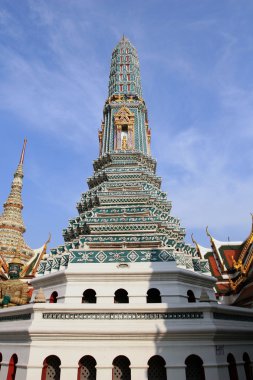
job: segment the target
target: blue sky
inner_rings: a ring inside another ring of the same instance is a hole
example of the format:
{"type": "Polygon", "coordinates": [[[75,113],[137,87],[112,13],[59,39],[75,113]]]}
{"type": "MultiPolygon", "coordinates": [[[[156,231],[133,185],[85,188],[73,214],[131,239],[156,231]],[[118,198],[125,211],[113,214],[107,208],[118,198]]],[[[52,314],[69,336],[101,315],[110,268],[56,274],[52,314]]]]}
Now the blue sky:
{"type": "Polygon", "coordinates": [[[243,240],[248,236],[251,224],[253,177],[253,83],[252,78],[253,56],[253,2],[249,0],[141,0],[137,1],[95,0],[2,0],[0,7],[0,107],[1,142],[0,163],[0,204],[7,198],[13,173],[17,165],[24,137],[28,139],[24,169],[25,173],[23,194],[25,223],[27,228],[26,241],[34,248],[42,245],[51,231],[53,247],[63,242],[61,234],[69,219],[78,214],[74,206],[86,188],[86,178],[92,174],[92,161],[98,157],[97,131],[100,126],[103,106],[106,99],[111,55],[112,50],[124,33],[137,48],[140,59],[143,93],[149,112],[149,120],[152,131],[152,153],[158,162],[158,175],[163,177],[162,189],[166,191],[173,204],[172,214],[180,218],[182,226],[187,228],[187,242],[192,232],[201,245],[208,245],[205,226],[218,240],[243,240]]]}

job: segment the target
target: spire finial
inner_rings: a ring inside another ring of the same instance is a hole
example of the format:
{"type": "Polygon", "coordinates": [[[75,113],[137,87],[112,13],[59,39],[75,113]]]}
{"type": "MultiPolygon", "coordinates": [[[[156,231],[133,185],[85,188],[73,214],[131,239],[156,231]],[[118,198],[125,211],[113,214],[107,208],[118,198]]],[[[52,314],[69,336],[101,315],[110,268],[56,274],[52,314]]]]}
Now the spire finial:
{"type": "Polygon", "coordinates": [[[22,165],[24,161],[25,152],[26,148],[27,140],[25,137],[22,150],[20,158],[20,160],[19,164],[20,164],[22,165]]]}
{"type": "Polygon", "coordinates": [[[194,236],[192,232],[191,237],[193,244],[195,244],[197,246],[198,245],[195,239],[194,240],[194,236]]]}
{"type": "Polygon", "coordinates": [[[211,238],[212,240],[212,237],[208,229],[208,226],[206,226],[206,232],[207,236],[211,238]]]}

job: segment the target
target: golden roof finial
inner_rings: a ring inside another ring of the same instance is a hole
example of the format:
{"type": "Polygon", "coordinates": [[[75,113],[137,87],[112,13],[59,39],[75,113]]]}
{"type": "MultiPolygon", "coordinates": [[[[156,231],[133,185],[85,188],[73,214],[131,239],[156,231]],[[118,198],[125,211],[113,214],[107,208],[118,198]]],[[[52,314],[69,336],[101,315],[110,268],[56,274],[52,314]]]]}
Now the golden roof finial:
{"type": "Polygon", "coordinates": [[[31,276],[35,276],[36,273],[40,263],[43,259],[46,253],[47,247],[51,239],[51,233],[49,233],[49,237],[47,241],[46,241],[41,249],[41,251],[37,253],[37,256],[34,262],[34,258],[31,259],[23,268],[22,273],[21,271],[21,276],[24,277],[28,274],[31,276]],[[32,270],[28,273],[28,271],[32,262],[33,262],[33,266],[32,270]]]}
{"type": "Polygon", "coordinates": [[[46,240],[45,245],[49,244],[49,243],[51,240],[51,233],[49,231],[49,237],[47,241],[46,240]]]}
{"type": "Polygon", "coordinates": [[[208,226],[206,226],[206,231],[208,238],[209,236],[211,240],[212,238],[212,237],[208,230],[208,226]]]}
{"type": "Polygon", "coordinates": [[[19,164],[23,165],[25,153],[27,141],[27,140],[25,137],[22,150],[20,158],[20,160],[19,164]]]}
{"type": "Polygon", "coordinates": [[[197,246],[198,245],[195,239],[194,240],[194,236],[192,232],[191,237],[193,244],[195,244],[197,246]]]}
{"type": "Polygon", "coordinates": [[[194,238],[193,233],[191,234],[191,238],[194,245],[195,243],[196,249],[200,259],[202,259],[202,254],[200,250],[200,248],[197,242],[194,238]]]}

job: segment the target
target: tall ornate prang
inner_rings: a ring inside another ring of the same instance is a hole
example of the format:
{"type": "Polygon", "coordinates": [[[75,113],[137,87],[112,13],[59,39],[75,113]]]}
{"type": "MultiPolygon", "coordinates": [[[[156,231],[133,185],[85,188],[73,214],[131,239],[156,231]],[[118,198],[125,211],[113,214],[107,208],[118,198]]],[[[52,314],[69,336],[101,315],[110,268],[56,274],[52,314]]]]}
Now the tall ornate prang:
{"type": "Polygon", "coordinates": [[[104,107],[104,112],[102,125],[99,133],[100,155],[117,151],[136,151],[150,155],[150,131],[148,127],[147,111],[144,100],[142,98],[142,90],[141,86],[139,62],[137,52],[134,47],[127,38],[123,36],[121,40],[113,51],[112,56],[109,83],[109,95],[104,107]]]}
{"type": "Polygon", "coordinates": [[[20,258],[25,262],[29,260],[33,255],[33,251],[25,242],[23,235],[26,230],[23,220],[22,215],[23,204],[22,201],[23,171],[23,167],[26,145],[27,141],[25,138],[18,166],[14,174],[14,178],[12,182],[10,193],[7,200],[4,204],[4,209],[2,214],[0,217],[0,252],[9,263],[18,251],[20,254],[20,258]]]}
{"type": "Polygon", "coordinates": [[[194,248],[184,242],[185,230],[181,227],[179,219],[170,215],[171,203],[167,199],[166,195],[160,188],[162,179],[156,176],[156,161],[150,156],[150,130],[148,126],[147,111],[142,95],[140,76],[139,63],[136,50],[127,38],[123,37],[112,53],[111,68],[109,82],[109,96],[105,104],[102,126],[99,132],[100,154],[98,159],[94,161],[94,174],[88,180],[89,190],[81,195],[81,199],[77,205],[79,215],[69,221],[69,225],[63,232],[65,244],[51,251],[52,255],[42,260],[37,273],[42,275],[65,268],[70,264],[75,263],[148,262],[158,262],[175,261],[178,266],[199,272],[208,273],[209,269],[207,260],[200,258],[194,248]]]}
{"type": "Polygon", "coordinates": [[[0,216],[0,280],[2,279],[6,280],[8,277],[9,268],[14,259],[18,257],[18,259],[22,268],[20,271],[20,278],[30,278],[34,277],[40,262],[46,253],[47,245],[50,239],[41,247],[37,249],[30,248],[25,241],[23,235],[26,230],[22,216],[23,203],[22,202],[23,170],[24,159],[27,140],[25,138],[18,166],[14,174],[14,178],[12,182],[10,193],[7,200],[4,204],[4,208],[3,212],[0,216]]]}

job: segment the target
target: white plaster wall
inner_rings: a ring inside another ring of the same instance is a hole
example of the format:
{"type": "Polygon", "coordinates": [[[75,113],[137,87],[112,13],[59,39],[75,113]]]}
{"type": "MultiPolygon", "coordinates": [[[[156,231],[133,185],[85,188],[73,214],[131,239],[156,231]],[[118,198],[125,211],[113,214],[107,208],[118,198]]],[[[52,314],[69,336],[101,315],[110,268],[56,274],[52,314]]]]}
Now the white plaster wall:
{"type": "Polygon", "coordinates": [[[178,268],[174,262],[164,263],[129,263],[128,268],[120,268],[118,264],[100,263],[86,265],[70,264],[67,270],[54,273],[36,278],[32,283],[35,289],[42,287],[47,300],[53,291],[58,291],[58,302],[67,303],[81,303],[82,295],[85,290],[90,288],[96,290],[97,299],[97,303],[106,303],[111,304],[114,300],[114,294],[117,289],[122,288],[128,292],[129,299],[129,303],[146,303],[147,291],[151,288],[155,288],[159,289],[162,297],[162,301],[171,304],[179,304],[188,302],[187,295],[187,290],[193,290],[197,300],[200,296],[202,289],[205,289],[209,296],[211,302],[216,302],[213,286],[215,281],[212,277],[206,276],[190,271],[178,268]]]}
{"type": "MultiPolygon", "coordinates": [[[[122,355],[127,356],[131,363],[131,370],[132,380],[136,380],[147,379],[148,360],[154,355],[159,355],[163,357],[166,362],[168,380],[185,380],[185,360],[188,355],[195,354],[201,357],[204,363],[206,380],[229,380],[227,365],[226,360],[226,355],[218,361],[215,352],[215,344],[211,341],[191,341],[187,340],[175,341],[167,341],[155,342],[147,340],[143,341],[121,340],[101,340],[98,345],[97,340],[80,340],[62,339],[60,342],[56,340],[31,342],[31,354],[29,359],[27,375],[24,379],[29,380],[39,379],[41,375],[42,365],[45,358],[50,355],[55,355],[59,357],[61,361],[61,380],[66,380],[75,379],[77,375],[78,361],[85,355],[90,355],[94,357],[97,363],[97,380],[111,379],[112,363],[115,357],[122,355]]],[[[235,349],[241,357],[243,353],[242,346],[236,347],[232,345],[226,347],[225,351],[234,352],[235,349]]],[[[238,365],[239,380],[245,379],[243,366],[238,365]]],[[[18,379],[23,380],[22,376],[18,379]]]]}

